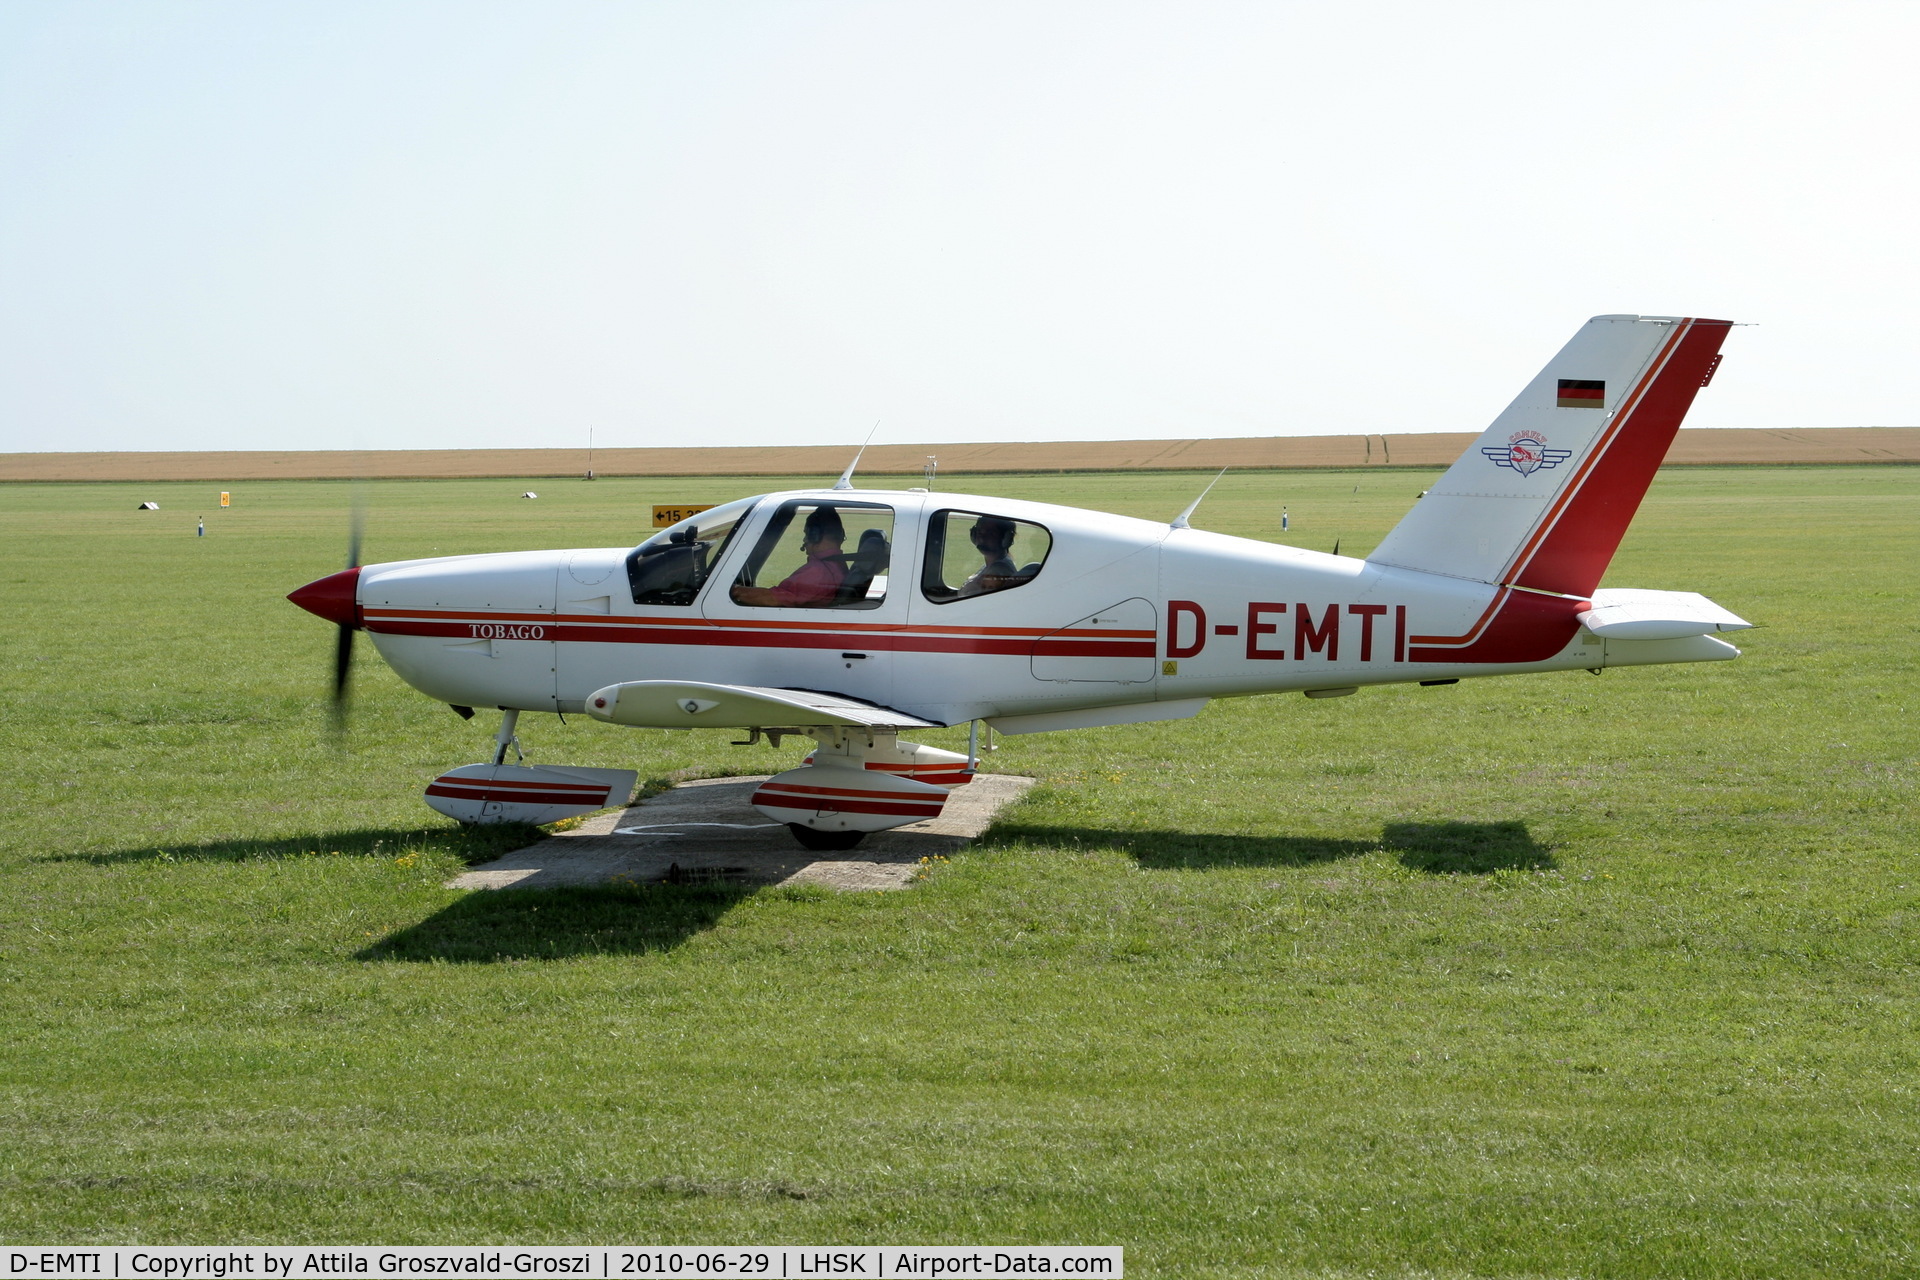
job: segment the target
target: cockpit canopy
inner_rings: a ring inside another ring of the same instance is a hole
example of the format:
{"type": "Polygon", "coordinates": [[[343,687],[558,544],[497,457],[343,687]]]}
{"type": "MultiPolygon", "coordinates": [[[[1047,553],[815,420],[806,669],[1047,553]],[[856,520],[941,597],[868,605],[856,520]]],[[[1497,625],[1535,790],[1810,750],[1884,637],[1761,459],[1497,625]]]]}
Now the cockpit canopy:
{"type": "Polygon", "coordinates": [[[638,546],[625,561],[635,604],[689,606],[726,549],[730,537],[758,502],[757,496],[717,506],[658,532],[638,546]]]}
{"type": "MultiPolygon", "coordinates": [[[[730,582],[717,588],[735,604],[753,607],[875,609],[886,603],[893,569],[910,570],[893,564],[897,507],[886,502],[837,495],[742,499],[701,512],[652,535],[625,558],[635,605],[690,607],[727,555],[732,540],[764,501],[769,503],[765,518],[755,521],[753,543],[735,556],[730,582]]],[[[929,603],[946,604],[1026,586],[1039,574],[1053,547],[1052,533],[1042,524],[985,509],[944,507],[910,514],[924,532],[920,562],[920,593],[929,603]]]]}

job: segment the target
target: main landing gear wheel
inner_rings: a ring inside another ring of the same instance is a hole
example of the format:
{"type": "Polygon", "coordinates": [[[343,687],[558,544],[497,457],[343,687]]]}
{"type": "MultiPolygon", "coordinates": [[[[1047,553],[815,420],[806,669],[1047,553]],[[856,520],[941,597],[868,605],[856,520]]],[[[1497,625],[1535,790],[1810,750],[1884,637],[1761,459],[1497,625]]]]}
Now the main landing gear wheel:
{"type": "Polygon", "coordinates": [[[866,833],[858,830],[836,831],[825,831],[790,822],[788,827],[800,845],[808,850],[821,851],[848,850],[859,844],[866,833]]]}

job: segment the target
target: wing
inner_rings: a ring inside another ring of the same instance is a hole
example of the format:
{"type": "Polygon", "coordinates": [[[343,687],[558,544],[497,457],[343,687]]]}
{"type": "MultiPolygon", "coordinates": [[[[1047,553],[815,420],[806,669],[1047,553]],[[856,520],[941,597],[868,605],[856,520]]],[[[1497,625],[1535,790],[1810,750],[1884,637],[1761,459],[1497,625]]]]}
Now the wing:
{"type": "Polygon", "coordinates": [[[586,700],[586,711],[596,719],[629,726],[682,729],[708,727],[712,728],[861,726],[879,728],[914,728],[939,727],[939,723],[842,696],[814,691],[681,681],[634,681],[601,688],[586,700]]]}

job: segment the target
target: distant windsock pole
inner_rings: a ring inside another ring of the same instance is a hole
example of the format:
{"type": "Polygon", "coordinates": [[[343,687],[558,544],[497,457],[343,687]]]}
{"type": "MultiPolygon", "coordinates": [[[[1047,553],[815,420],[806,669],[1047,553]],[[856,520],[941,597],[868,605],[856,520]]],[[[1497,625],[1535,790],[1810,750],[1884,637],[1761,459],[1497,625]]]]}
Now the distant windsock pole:
{"type": "Polygon", "coordinates": [[[593,463],[593,428],[589,427],[589,444],[587,454],[587,465],[584,479],[590,481],[594,479],[593,463]]]}

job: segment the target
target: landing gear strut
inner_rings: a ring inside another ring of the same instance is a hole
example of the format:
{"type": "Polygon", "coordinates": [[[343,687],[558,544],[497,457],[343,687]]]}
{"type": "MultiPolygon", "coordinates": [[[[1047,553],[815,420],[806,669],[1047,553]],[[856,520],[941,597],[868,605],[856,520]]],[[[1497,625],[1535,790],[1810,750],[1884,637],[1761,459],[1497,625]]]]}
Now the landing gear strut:
{"type": "Polygon", "coordinates": [[[966,757],[910,743],[899,743],[893,730],[882,727],[840,725],[799,729],[819,744],[802,765],[767,779],[754,793],[751,802],[759,812],[787,826],[801,847],[816,851],[846,850],[855,847],[868,832],[885,830],[940,816],[951,786],[965,784],[973,776],[966,757]]]}
{"type": "Polygon", "coordinates": [[[431,808],[465,824],[521,823],[540,825],[628,802],[637,778],[635,771],[561,766],[528,766],[516,736],[519,709],[505,709],[490,762],[460,766],[440,775],[427,787],[425,801],[431,808]],[[516,763],[506,763],[509,750],[513,752],[516,763]]]}
{"type": "Polygon", "coordinates": [[[496,736],[496,749],[493,762],[496,766],[504,764],[507,751],[511,745],[517,761],[524,762],[524,755],[521,751],[517,740],[516,729],[519,712],[517,708],[503,709],[503,718],[500,730],[496,736]]]}

